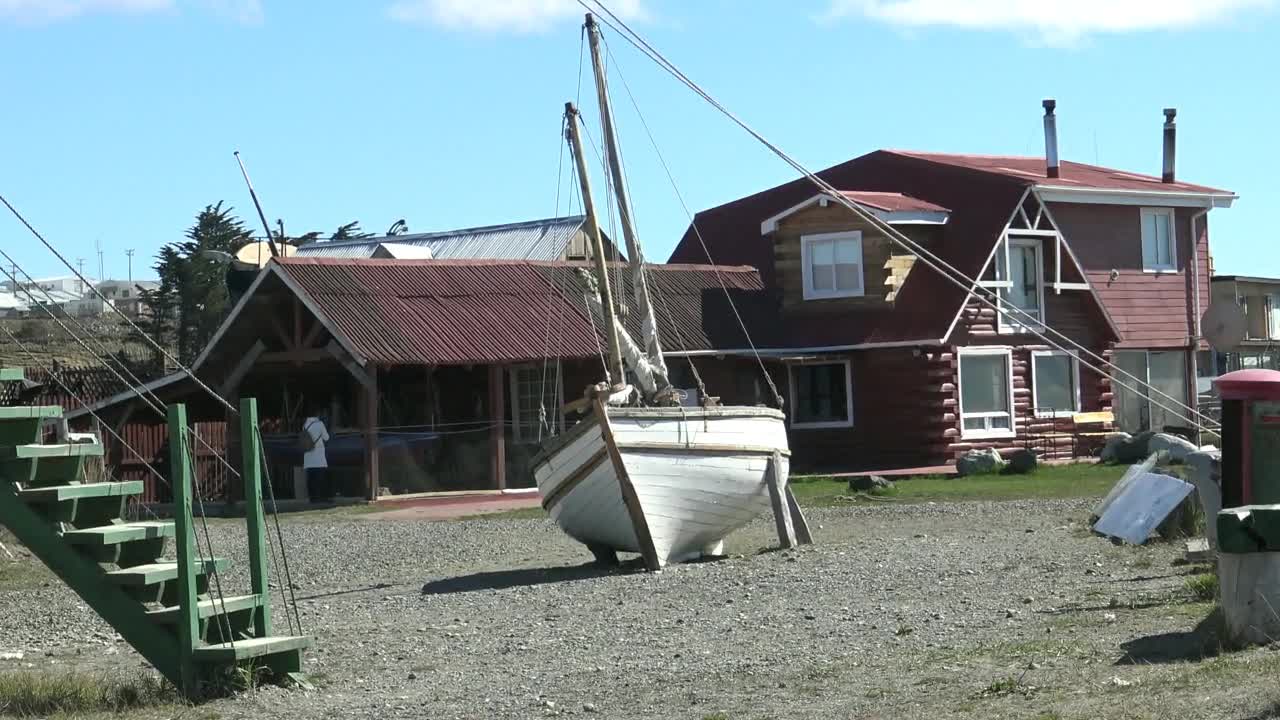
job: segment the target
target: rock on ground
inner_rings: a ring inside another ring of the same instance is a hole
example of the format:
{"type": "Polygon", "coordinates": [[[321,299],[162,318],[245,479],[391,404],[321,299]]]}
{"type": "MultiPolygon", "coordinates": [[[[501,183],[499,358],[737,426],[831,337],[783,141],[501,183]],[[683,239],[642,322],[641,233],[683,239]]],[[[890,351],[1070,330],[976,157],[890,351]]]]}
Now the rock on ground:
{"type": "Polygon", "coordinates": [[[1013,451],[1008,458],[1008,472],[1019,474],[1026,474],[1035,470],[1038,464],[1038,458],[1035,452],[1024,448],[1013,451]]]}
{"type": "Polygon", "coordinates": [[[1178,436],[1162,433],[1156,433],[1150,437],[1147,450],[1151,453],[1161,452],[1169,462],[1180,463],[1184,462],[1189,455],[1200,450],[1196,445],[1178,436]]]}
{"type": "Polygon", "coordinates": [[[1003,469],[1007,463],[998,451],[993,449],[978,450],[974,449],[967,452],[958,459],[956,466],[957,473],[960,477],[994,473],[1003,469]]]}
{"type": "Polygon", "coordinates": [[[893,487],[893,483],[884,477],[877,475],[860,475],[850,478],[848,486],[850,491],[855,492],[869,492],[876,489],[887,489],[893,487]]]}

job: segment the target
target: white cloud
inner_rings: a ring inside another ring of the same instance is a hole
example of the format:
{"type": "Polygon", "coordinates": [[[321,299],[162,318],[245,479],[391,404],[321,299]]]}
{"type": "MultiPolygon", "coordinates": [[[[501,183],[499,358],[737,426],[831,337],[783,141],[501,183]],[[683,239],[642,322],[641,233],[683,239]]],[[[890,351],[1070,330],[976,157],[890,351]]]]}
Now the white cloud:
{"type": "MultiPolygon", "coordinates": [[[[559,22],[570,22],[584,14],[585,10],[576,0],[397,0],[388,9],[390,16],[400,21],[438,26],[453,30],[475,30],[487,32],[508,32],[527,33],[544,31],[559,22]]],[[[607,4],[610,10],[625,20],[639,19],[645,16],[642,0],[610,0],[607,4]]]]}
{"type": "Polygon", "coordinates": [[[27,23],[45,23],[95,13],[144,13],[172,9],[174,0],[0,0],[0,20],[6,20],[27,23]]]}
{"type": "Polygon", "coordinates": [[[1234,19],[1246,11],[1271,8],[1276,0],[831,0],[828,16],[833,17],[861,16],[901,27],[945,26],[975,30],[994,30],[1029,34],[1039,41],[1056,45],[1067,45],[1093,34],[1179,29],[1234,19]]]}

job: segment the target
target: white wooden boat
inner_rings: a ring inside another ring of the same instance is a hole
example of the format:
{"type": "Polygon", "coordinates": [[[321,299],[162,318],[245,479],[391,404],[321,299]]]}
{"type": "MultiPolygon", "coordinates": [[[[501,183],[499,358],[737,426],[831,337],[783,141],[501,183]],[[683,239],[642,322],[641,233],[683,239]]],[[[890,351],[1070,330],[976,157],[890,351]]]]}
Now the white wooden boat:
{"type": "Polygon", "coordinates": [[[610,407],[597,401],[591,414],[537,460],[533,470],[545,508],[568,535],[587,545],[599,559],[609,561],[614,551],[641,553],[648,567],[656,569],[666,564],[722,553],[724,537],[772,508],[772,490],[781,492],[778,499],[785,504],[789,494],[785,492],[789,455],[783,412],[761,407],[610,407]]]}
{"type": "Polygon", "coordinates": [[[783,546],[811,541],[806,523],[787,485],[789,451],[783,412],[759,407],[723,407],[711,402],[699,408],[682,407],[669,380],[645,276],[643,256],[631,219],[601,60],[598,28],[588,13],[586,22],[602,118],[604,143],[633,279],[635,309],[641,320],[640,343],[632,339],[617,318],[578,127],[578,113],[572,102],[566,104],[566,133],[577,171],[586,219],[585,231],[592,241],[595,278],[585,277],[585,295],[601,316],[609,352],[604,370],[606,381],[587,391],[591,414],[562,437],[552,441],[532,464],[544,507],[568,534],[586,544],[600,562],[615,563],[617,551],[640,553],[649,569],[656,570],[669,562],[722,553],[724,537],[771,508],[783,546]],[[637,387],[626,385],[629,369],[637,387]]]}

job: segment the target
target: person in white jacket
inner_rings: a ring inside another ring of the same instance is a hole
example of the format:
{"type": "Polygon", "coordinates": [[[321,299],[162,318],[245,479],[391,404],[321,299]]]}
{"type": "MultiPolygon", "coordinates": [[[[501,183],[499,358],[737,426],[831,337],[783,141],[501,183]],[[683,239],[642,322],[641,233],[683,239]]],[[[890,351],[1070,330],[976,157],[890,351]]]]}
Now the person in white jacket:
{"type": "Polygon", "coordinates": [[[325,444],[330,438],[324,419],[323,413],[316,413],[306,418],[301,431],[303,436],[301,444],[304,449],[302,464],[305,475],[309,499],[313,502],[330,502],[333,498],[333,488],[329,475],[325,444]]]}

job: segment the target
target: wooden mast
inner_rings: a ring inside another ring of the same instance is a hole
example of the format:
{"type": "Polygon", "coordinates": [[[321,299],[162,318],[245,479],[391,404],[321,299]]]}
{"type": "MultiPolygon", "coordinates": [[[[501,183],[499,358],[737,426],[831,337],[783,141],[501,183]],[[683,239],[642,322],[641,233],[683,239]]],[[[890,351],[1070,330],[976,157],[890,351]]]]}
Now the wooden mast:
{"type": "Polygon", "coordinates": [[[603,329],[608,343],[609,361],[607,369],[610,381],[614,388],[625,386],[625,375],[615,320],[616,314],[610,285],[604,244],[601,237],[591,191],[587,164],[581,141],[578,124],[579,112],[571,101],[565,105],[566,135],[575,163],[580,185],[585,217],[584,231],[592,245],[595,273],[603,310],[603,329]]]}
{"type": "Polygon", "coordinates": [[[616,197],[620,221],[626,244],[629,262],[632,269],[635,298],[642,322],[644,350],[651,364],[655,367],[659,391],[669,384],[658,338],[656,322],[644,272],[644,257],[634,230],[629,198],[622,170],[607,85],[607,79],[600,48],[600,31],[591,13],[585,15],[585,26],[588,35],[607,159],[616,197]]]}

